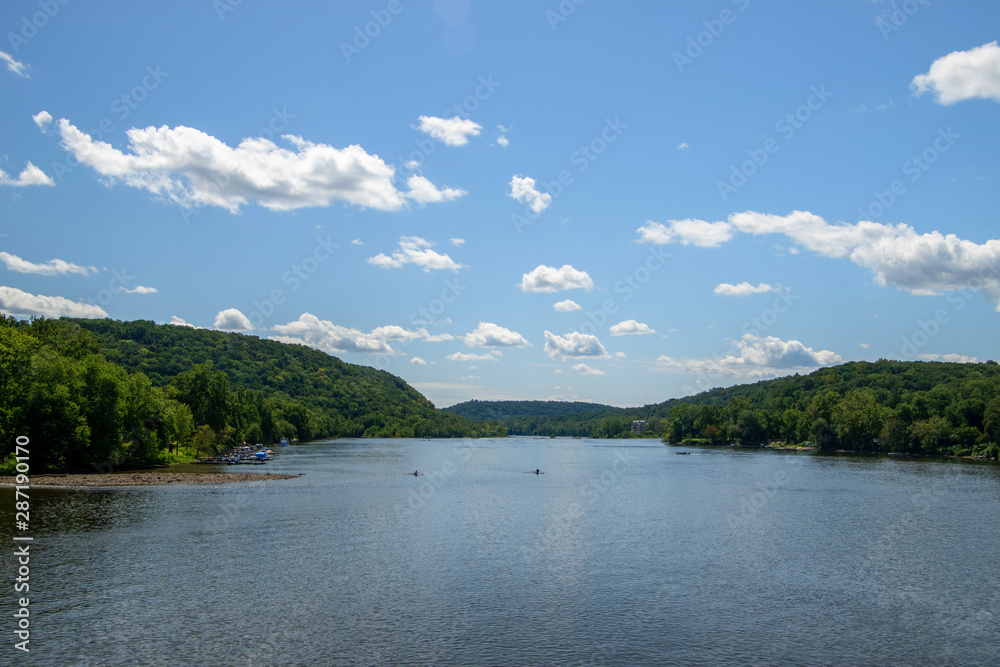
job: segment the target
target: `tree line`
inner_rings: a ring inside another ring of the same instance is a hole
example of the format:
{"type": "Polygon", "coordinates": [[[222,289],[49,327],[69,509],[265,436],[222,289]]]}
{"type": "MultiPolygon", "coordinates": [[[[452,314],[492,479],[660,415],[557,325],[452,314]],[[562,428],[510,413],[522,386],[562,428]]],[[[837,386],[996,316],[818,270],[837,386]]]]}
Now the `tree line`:
{"type": "Polygon", "coordinates": [[[385,372],[345,363],[317,350],[242,335],[141,322],[36,318],[26,322],[3,316],[0,320],[0,425],[4,456],[13,451],[16,436],[30,437],[33,470],[78,469],[164,462],[182,449],[202,456],[239,442],[274,444],[281,437],[304,440],[332,437],[474,437],[503,435],[507,432],[497,423],[475,422],[439,410],[399,378],[385,372]]]}
{"type": "Polygon", "coordinates": [[[514,435],[547,435],[610,438],[638,437],[632,431],[632,420],[646,419],[646,430],[640,437],[658,437],[673,443],[757,446],[767,443],[814,447],[818,449],[996,458],[1000,455],[1000,365],[992,361],[980,363],[906,362],[881,359],[876,362],[851,362],[809,373],[725,388],[718,388],[692,396],[637,408],[616,408],[582,412],[577,408],[559,415],[557,405],[529,415],[523,411],[508,415],[501,402],[482,402],[474,408],[481,414],[494,414],[514,435]]]}

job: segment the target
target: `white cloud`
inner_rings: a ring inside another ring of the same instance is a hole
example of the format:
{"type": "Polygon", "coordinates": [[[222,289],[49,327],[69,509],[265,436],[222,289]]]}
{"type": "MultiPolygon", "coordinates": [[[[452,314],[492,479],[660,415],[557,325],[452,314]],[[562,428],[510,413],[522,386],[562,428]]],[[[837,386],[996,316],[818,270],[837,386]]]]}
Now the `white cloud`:
{"type": "Polygon", "coordinates": [[[0,251],[0,259],[5,265],[8,270],[26,274],[49,275],[64,275],[77,274],[87,276],[98,271],[95,267],[86,267],[67,262],[60,259],[53,259],[40,264],[33,263],[4,251],[0,251]]]}
{"type": "Polygon", "coordinates": [[[759,283],[756,287],[745,281],[736,285],[725,283],[720,283],[714,288],[714,293],[723,296],[737,296],[741,297],[753,294],[766,293],[779,289],[766,283],[759,283]]]}
{"type": "Polygon", "coordinates": [[[422,337],[424,332],[413,332],[394,325],[379,327],[367,334],[357,329],[336,325],[327,320],[322,320],[309,313],[303,313],[298,319],[283,325],[274,325],[273,330],[281,335],[268,337],[283,342],[303,344],[330,353],[356,352],[375,354],[394,354],[396,350],[388,343],[392,341],[404,341],[422,337]]]}
{"type": "Polygon", "coordinates": [[[19,175],[17,179],[11,179],[6,172],[0,169],[0,185],[19,187],[35,185],[47,185],[51,186],[55,184],[52,178],[47,175],[39,168],[29,161],[19,175]]]}
{"type": "Polygon", "coordinates": [[[511,190],[507,195],[519,202],[528,205],[533,212],[539,213],[545,210],[552,203],[552,196],[547,193],[541,193],[535,188],[536,182],[534,178],[514,175],[509,184],[511,190]]]}
{"type": "Polygon", "coordinates": [[[602,371],[591,367],[583,363],[579,363],[572,366],[573,370],[574,370],[583,375],[602,376],[606,374],[602,371]]]}
{"type": "Polygon", "coordinates": [[[610,327],[610,331],[612,336],[637,335],[655,334],[655,330],[651,329],[647,324],[639,322],[633,319],[630,319],[619,323],[610,327]]]}
{"type": "Polygon", "coordinates": [[[124,288],[123,287],[121,291],[132,294],[151,294],[158,293],[158,290],[156,288],[144,286],[137,286],[132,289],[124,288]]]}
{"type": "Polygon", "coordinates": [[[0,51],[0,62],[5,62],[8,70],[23,78],[30,78],[28,74],[24,70],[28,67],[24,64],[16,60],[9,54],[3,51],[0,51]]]}
{"type": "Polygon", "coordinates": [[[420,169],[422,165],[420,161],[416,160],[409,160],[404,164],[404,168],[410,171],[414,171],[420,169]]]}
{"type": "Polygon", "coordinates": [[[948,354],[917,354],[918,358],[930,361],[936,361],[956,363],[979,363],[978,357],[963,355],[952,353],[948,354]]]}
{"type": "MultiPolygon", "coordinates": [[[[423,340],[426,342],[441,342],[454,340],[454,336],[446,333],[442,334],[433,335],[425,334],[423,340]]],[[[427,331],[422,329],[421,331],[423,332],[427,331]]]]}
{"type": "Polygon", "coordinates": [[[425,366],[423,365],[427,365],[427,362],[423,359],[419,357],[414,356],[409,360],[411,364],[425,366]]]}
{"type": "Polygon", "coordinates": [[[681,142],[677,147],[678,150],[685,150],[689,148],[688,144],[684,142],[681,142]]]}
{"type": "MultiPolygon", "coordinates": [[[[732,214],[726,222],[704,224],[725,225],[729,230],[754,235],[783,234],[803,248],[829,258],[848,258],[854,263],[872,271],[875,283],[883,287],[891,285],[918,295],[965,289],[982,289],[989,303],[1000,304],[1000,239],[991,239],[981,244],[936,232],[919,234],[910,226],[903,224],[891,225],[867,221],[851,224],[845,223],[829,224],[821,217],[805,211],[795,211],[785,216],[748,212],[732,214]]],[[[649,235],[640,228],[641,240],[657,243],[672,243],[677,239],[669,235],[649,235]]]]}
{"type": "Polygon", "coordinates": [[[364,246],[365,244],[364,242],[359,239],[354,239],[351,241],[351,245],[364,246]]]}
{"type": "Polygon", "coordinates": [[[400,248],[392,253],[391,257],[381,253],[368,259],[369,263],[385,269],[400,268],[408,264],[412,264],[423,267],[426,272],[434,270],[448,269],[456,272],[466,266],[453,261],[448,255],[438,253],[430,249],[434,244],[419,237],[410,237],[402,236],[399,242],[400,248]]]}
{"type": "Polygon", "coordinates": [[[405,195],[409,198],[422,204],[431,203],[437,203],[452,200],[467,194],[465,190],[452,188],[446,188],[440,191],[428,178],[418,175],[412,175],[407,180],[407,184],[411,191],[405,195]]]}
{"type": "Polygon", "coordinates": [[[177,316],[172,316],[170,321],[166,324],[177,326],[183,326],[193,328],[199,328],[192,324],[177,316]]]}
{"type": "Polygon", "coordinates": [[[718,358],[678,359],[664,355],[658,358],[655,366],[656,370],[704,375],[714,379],[726,377],[731,378],[757,378],[774,376],[841,363],[843,358],[829,350],[815,350],[796,340],[784,341],[776,337],[763,337],[747,334],[734,342],[731,354],[718,358]]]}
{"type": "Polygon", "coordinates": [[[34,316],[38,317],[57,318],[63,316],[85,318],[108,318],[108,313],[98,306],[72,301],[66,298],[31,294],[16,288],[4,286],[0,286],[0,311],[14,316],[29,317],[34,316]]]}
{"type": "Polygon", "coordinates": [[[965,51],[955,51],[934,61],[927,73],[915,76],[910,85],[917,97],[926,92],[934,92],[936,103],[943,105],[950,105],[960,101],[979,98],[1000,101],[1000,47],[996,41],[965,51]]]}
{"type": "Polygon", "coordinates": [[[41,131],[45,131],[52,122],[53,118],[49,112],[43,110],[32,116],[32,119],[41,131]]]}
{"type": "Polygon", "coordinates": [[[58,122],[62,146],[80,162],[93,168],[110,182],[119,181],[183,206],[218,206],[236,214],[242,205],[252,202],[270,210],[287,211],[305,207],[328,206],[336,202],[388,211],[401,210],[409,199],[420,202],[443,201],[459,195],[463,191],[447,189],[442,192],[425,180],[409,180],[410,192],[398,191],[394,184],[395,168],[355,144],[342,149],[323,144],[316,144],[294,135],[283,135],[282,139],[292,148],[284,148],[265,138],[246,138],[234,147],[190,126],[133,128],[128,130],[129,152],[125,153],[104,142],[95,140],[62,117],[58,122]]]}
{"type": "Polygon", "coordinates": [[[449,241],[454,247],[459,247],[463,246],[466,242],[463,238],[450,238],[449,241]]]}
{"type": "Polygon", "coordinates": [[[493,350],[484,354],[472,354],[457,352],[447,356],[446,359],[454,361],[468,362],[475,361],[498,361],[503,354],[497,350],[493,350]]]}
{"type": "Polygon", "coordinates": [[[463,337],[465,344],[469,347],[521,347],[531,345],[522,335],[493,323],[485,322],[480,322],[477,328],[463,337]]]}
{"type": "Polygon", "coordinates": [[[544,265],[540,265],[529,273],[523,274],[520,289],[524,292],[552,293],[558,291],[573,289],[581,289],[590,290],[594,289],[594,283],[588,274],[584,271],[576,269],[570,265],[564,265],[559,268],[544,265]]]}
{"type": "Polygon", "coordinates": [[[571,300],[567,299],[556,303],[553,306],[554,310],[558,312],[569,312],[582,309],[582,306],[571,300]]]}
{"type": "Polygon", "coordinates": [[[470,136],[479,136],[482,126],[468,119],[463,119],[457,115],[449,119],[445,119],[432,116],[419,116],[420,123],[417,129],[440,141],[448,146],[459,146],[467,144],[470,136]]]}
{"type": "Polygon", "coordinates": [[[549,357],[555,359],[578,358],[605,358],[610,357],[596,336],[577,332],[572,332],[559,336],[545,330],[544,335],[546,341],[544,351],[549,357]]]}
{"type": "Polygon", "coordinates": [[[859,344],[863,349],[867,349],[870,347],[868,343],[861,343],[859,344]]]}
{"type": "Polygon", "coordinates": [[[513,128],[508,128],[501,125],[497,125],[496,128],[498,132],[497,143],[501,146],[505,148],[509,146],[509,141],[505,134],[513,128]]]}
{"type": "Polygon", "coordinates": [[[671,220],[666,224],[650,221],[636,230],[640,235],[640,242],[650,242],[656,244],[666,244],[678,242],[684,245],[694,245],[698,247],[716,247],[732,239],[732,226],[727,222],[709,222],[692,219],[671,220]]]}
{"type": "Polygon", "coordinates": [[[217,329],[227,331],[235,331],[249,330],[254,329],[247,317],[240,311],[234,308],[230,308],[221,311],[216,315],[213,326],[217,329]]]}

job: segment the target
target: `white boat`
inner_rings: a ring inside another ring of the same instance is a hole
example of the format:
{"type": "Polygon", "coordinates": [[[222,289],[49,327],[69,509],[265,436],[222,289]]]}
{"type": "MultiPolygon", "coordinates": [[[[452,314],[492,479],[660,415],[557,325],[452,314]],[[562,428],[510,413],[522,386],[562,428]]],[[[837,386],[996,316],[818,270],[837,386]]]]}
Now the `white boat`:
{"type": "Polygon", "coordinates": [[[287,437],[281,437],[279,443],[280,446],[289,446],[289,441],[287,437]]]}

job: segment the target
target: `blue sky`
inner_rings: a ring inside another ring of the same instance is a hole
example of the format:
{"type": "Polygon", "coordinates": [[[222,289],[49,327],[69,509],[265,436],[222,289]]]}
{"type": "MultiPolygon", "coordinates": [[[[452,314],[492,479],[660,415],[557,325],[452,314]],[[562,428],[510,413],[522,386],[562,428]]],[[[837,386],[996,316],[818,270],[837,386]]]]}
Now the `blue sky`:
{"type": "Polygon", "coordinates": [[[308,3],[244,2],[100,3],[15,0],[0,7],[0,311],[20,317],[74,315],[217,328],[311,345],[344,359],[398,374],[442,407],[467,399],[558,399],[636,405],[853,360],[904,359],[979,361],[996,358],[1000,271],[996,212],[1000,190],[1000,8],[988,1],[698,2],[428,2],[308,3]]]}

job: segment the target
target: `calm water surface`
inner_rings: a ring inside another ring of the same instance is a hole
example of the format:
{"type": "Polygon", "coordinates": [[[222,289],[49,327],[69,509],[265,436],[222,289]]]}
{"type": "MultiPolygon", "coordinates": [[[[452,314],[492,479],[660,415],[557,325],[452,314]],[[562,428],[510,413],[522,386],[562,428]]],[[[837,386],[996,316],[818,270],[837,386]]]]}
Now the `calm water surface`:
{"type": "MultiPolygon", "coordinates": [[[[689,457],[654,441],[499,439],[495,440],[340,440],[280,449],[274,462],[253,471],[306,473],[295,480],[220,485],[176,485],[123,490],[31,490],[31,653],[13,650],[13,587],[0,597],[3,624],[0,664],[37,665],[564,665],[1000,665],[1000,467],[988,465],[816,456],[796,453],[695,449],[689,457]]],[[[2,539],[11,546],[13,491],[2,488],[2,539]]],[[[12,582],[17,564],[3,558],[4,581],[12,582]]]]}

